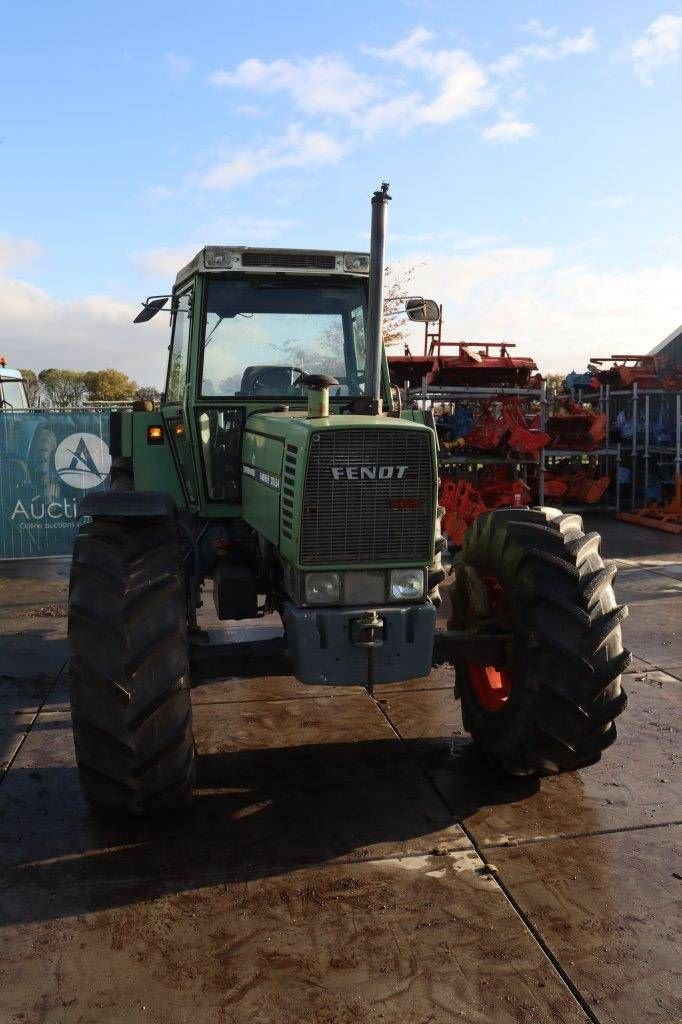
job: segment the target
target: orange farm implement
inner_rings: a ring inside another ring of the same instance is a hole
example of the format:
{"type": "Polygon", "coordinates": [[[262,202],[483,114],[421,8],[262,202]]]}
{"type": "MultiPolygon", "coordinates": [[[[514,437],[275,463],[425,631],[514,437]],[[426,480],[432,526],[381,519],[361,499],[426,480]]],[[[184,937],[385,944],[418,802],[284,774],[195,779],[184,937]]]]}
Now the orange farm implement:
{"type": "Polygon", "coordinates": [[[674,534],[682,534],[682,474],[678,474],[676,478],[674,496],[667,504],[654,503],[641,509],[629,513],[623,512],[619,513],[618,518],[625,521],[639,525],[657,529],[674,534]]]}

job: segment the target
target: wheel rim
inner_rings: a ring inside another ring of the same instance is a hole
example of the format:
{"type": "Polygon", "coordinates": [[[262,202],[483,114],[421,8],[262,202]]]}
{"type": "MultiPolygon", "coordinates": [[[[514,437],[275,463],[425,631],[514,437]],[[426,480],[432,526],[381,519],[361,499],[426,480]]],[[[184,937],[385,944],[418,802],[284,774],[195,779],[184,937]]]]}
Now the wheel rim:
{"type": "MultiPolygon", "coordinates": [[[[499,669],[492,665],[482,665],[467,659],[467,669],[474,692],[480,704],[488,711],[498,712],[504,708],[512,693],[514,682],[514,668],[499,669]]],[[[499,580],[491,575],[480,578],[486,594],[489,611],[496,615],[504,615],[509,607],[505,592],[499,580]]]]}

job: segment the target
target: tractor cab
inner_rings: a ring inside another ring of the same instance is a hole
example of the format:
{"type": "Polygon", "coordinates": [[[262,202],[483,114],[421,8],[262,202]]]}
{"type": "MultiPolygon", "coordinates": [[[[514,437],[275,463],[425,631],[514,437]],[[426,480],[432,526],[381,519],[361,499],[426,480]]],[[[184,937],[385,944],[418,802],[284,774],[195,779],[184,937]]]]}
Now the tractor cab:
{"type": "Polygon", "coordinates": [[[0,357],[0,413],[11,411],[26,411],[29,407],[26,389],[22,376],[21,371],[7,367],[5,357],[0,357]]]}

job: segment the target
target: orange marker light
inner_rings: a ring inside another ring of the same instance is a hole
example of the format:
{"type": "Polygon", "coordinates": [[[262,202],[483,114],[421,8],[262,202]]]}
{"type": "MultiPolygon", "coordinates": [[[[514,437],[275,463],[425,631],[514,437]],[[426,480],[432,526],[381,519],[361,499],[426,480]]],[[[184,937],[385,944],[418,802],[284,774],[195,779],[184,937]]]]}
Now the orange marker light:
{"type": "Polygon", "coordinates": [[[176,436],[181,437],[185,435],[185,426],[182,422],[175,425],[175,432],[176,436]]]}
{"type": "Polygon", "coordinates": [[[147,429],[147,443],[151,445],[159,445],[164,443],[164,432],[162,426],[149,426],[147,429]]]}

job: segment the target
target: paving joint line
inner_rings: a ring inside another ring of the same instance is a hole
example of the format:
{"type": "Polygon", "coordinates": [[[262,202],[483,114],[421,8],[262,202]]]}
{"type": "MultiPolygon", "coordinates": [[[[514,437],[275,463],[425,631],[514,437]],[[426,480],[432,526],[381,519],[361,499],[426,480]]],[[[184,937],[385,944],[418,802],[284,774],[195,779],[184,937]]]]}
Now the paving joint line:
{"type": "MultiPolygon", "coordinates": [[[[662,576],[675,580],[680,581],[678,577],[673,574],[659,569],[653,568],[650,566],[639,563],[635,566],[631,566],[634,571],[643,571],[662,576]]],[[[679,565],[679,562],[676,562],[672,565],[679,565]]],[[[619,570],[623,568],[619,566],[619,570]]],[[[626,567],[625,571],[627,571],[626,567]]]]}
{"type": "MultiPolygon", "coordinates": [[[[547,959],[592,1024],[601,1024],[600,1020],[546,941],[532,923],[527,915],[498,874],[494,873],[492,877],[526,929],[545,955],[547,959]]],[[[395,735],[405,748],[411,759],[448,811],[452,813],[446,801],[410,748],[407,742],[378,703],[373,701],[395,735]]],[[[459,825],[484,865],[489,866],[487,858],[471,832],[463,822],[459,821],[459,825]]]]}
{"type": "Polygon", "coordinates": [[[526,837],[509,841],[489,842],[482,841],[480,845],[482,849],[490,850],[495,849],[512,849],[520,846],[545,842],[551,842],[580,839],[589,837],[634,832],[653,829],[674,827],[682,825],[682,819],[664,822],[648,823],[637,825],[600,829],[590,831],[570,833],[560,833],[543,836],[526,837]]]}
{"type": "Polygon", "coordinates": [[[0,778],[0,786],[5,781],[11,769],[48,699],[67,666],[69,659],[67,657],[51,682],[40,704],[35,712],[20,741],[14,753],[8,762],[0,778]]]}

